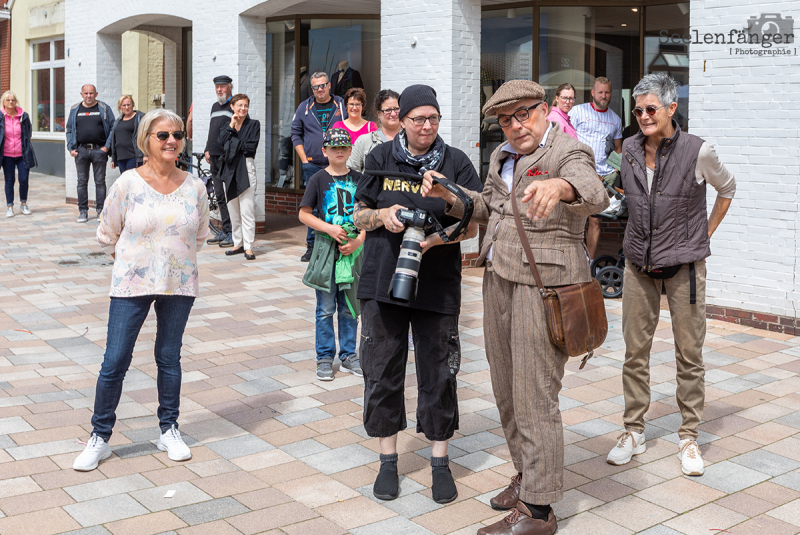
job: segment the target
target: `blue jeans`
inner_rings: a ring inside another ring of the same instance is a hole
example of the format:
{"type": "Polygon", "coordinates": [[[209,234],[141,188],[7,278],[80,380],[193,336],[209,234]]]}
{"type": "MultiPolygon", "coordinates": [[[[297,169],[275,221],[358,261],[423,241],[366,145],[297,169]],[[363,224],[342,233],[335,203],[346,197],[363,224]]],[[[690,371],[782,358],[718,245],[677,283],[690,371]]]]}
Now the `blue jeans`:
{"type": "Polygon", "coordinates": [[[125,172],[130,169],[134,169],[138,167],[136,158],[129,159],[122,159],[118,160],[117,164],[120,174],[125,172]]]}
{"type": "Polygon", "coordinates": [[[23,157],[10,157],[4,156],[2,159],[2,164],[5,182],[5,194],[7,202],[7,206],[13,206],[14,200],[15,168],[17,172],[17,178],[19,182],[19,194],[21,203],[26,203],[27,199],[29,179],[29,170],[25,164],[23,157]]]}
{"type": "Polygon", "coordinates": [[[332,288],[330,292],[316,291],[317,302],[316,311],[316,335],[315,339],[317,360],[326,359],[333,359],[336,355],[336,343],[333,319],[333,314],[338,311],[339,343],[340,348],[339,355],[340,360],[344,361],[355,353],[358,321],[352,317],[346,302],[344,291],[340,291],[335,283],[332,283],[332,288]]]}
{"type": "Polygon", "coordinates": [[[180,352],[184,330],[195,298],[187,296],[148,295],[128,298],[112,297],[109,310],[107,347],[97,383],[93,417],[92,418],[93,432],[106,440],[111,436],[116,419],[115,411],[121,396],[124,378],[129,368],[136,339],[153,302],[157,321],[157,328],[154,352],[157,366],[157,386],[159,405],[157,413],[162,431],[177,425],[181,380],[180,352]]]}
{"type": "MultiPolygon", "coordinates": [[[[302,164],[303,178],[304,187],[307,184],[311,176],[312,176],[324,168],[313,164],[305,163],[302,164]]],[[[307,237],[306,239],[308,247],[313,247],[315,236],[313,229],[308,226],[307,233],[307,237]]],[[[318,218],[318,211],[315,207],[311,213],[318,218]]]]}

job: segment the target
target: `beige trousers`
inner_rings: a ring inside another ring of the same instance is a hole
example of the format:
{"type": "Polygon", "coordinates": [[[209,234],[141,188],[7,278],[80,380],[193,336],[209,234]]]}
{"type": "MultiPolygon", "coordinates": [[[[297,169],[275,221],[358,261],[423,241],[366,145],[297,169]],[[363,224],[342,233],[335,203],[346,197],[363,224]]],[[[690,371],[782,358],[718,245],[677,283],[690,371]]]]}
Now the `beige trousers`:
{"type": "Polygon", "coordinates": [[[486,271],[483,284],[485,349],[490,367],[493,391],[514,466],[522,475],[520,501],[544,506],[560,501],[564,492],[564,451],[562,422],[558,398],[568,356],[564,351],[550,343],[542,299],[536,287],[514,283],[500,277],[489,267],[486,271]]]}
{"type": "Polygon", "coordinates": [[[698,436],[697,427],[701,420],[705,396],[704,381],[704,369],[702,351],[706,331],[705,302],[706,263],[698,260],[695,264],[696,274],[696,304],[690,305],[690,270],[688,264],[684,265],[674,277],[662,280],[652,279],[629,263],[625,266],[622,311],[622,327],[626,350],[623,372],[623,385],[625,402],[624,423],[627,430],[642,433],[645,428],[644,417],[650,405],[650,352],[659,317],[662,286],[666,288],[674,338],[677,367],[677,401],[682,417],[682,424],[678,431],[680,439],[694,439],[698,436]]]}
{"type": "Polygon", "coordinates": [[[227,205],[230,216],[232,228],[232,237],[234,248],[243,247],[247,250],[251,250],[255,239],[255,197],[257,185],[257,179],[256,170],[253,158],[246,158],[246,164],[250,187],[237,197],[229,200],[227,205]]]}

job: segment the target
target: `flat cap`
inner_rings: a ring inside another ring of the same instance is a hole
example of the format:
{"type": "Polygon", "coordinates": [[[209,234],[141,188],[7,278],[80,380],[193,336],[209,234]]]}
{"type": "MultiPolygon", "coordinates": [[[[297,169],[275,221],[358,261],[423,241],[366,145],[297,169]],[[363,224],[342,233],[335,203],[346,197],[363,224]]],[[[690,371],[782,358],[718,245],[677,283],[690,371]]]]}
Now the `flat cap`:
{"type": "Polygon", "coordinates": [[[536,99],[543,100],[545,97],[545,91],[538,83],[527,80],[510,80],[499,87],[495,93],[488,99],[483,108],[483,114],[486,116],[492,116],[496,115],[498,110],[514,104],[519,101],[525,99],[536,99]]]}
{"type": "Polygon", "coordinates": [[[226,75],[221,75],[214,78],[213,81],[215,85],[218,84],[229,84],[233,82],[232,78],[226,75]]]}

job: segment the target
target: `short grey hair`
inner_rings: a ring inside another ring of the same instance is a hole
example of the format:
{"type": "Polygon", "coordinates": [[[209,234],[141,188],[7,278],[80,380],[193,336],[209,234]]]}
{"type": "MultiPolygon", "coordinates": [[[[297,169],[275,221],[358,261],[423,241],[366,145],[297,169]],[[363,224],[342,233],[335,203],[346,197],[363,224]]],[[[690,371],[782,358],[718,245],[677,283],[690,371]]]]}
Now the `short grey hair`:
{"type": "Polygon", "coordinates": [[[315,72],[311,75],[310,79],[314,79],[325,78],[326,82],[326,84],[329,80],[327,73],[320,71],[316,72],[315,72]]]}
{"type": "MultiPolygon", "coordinates": [[[[184,125],[183,120],[174,111],[167,109],[160,108],[147,112],[140,122],[137,135],[137,144],[144,156],[149,157],[149,139],[152,127],[157,121],[164,119],[171,123],[175,128],[175,130],[184,131],[184,125]]],[[[182,153],[185,143],[185,137],[179,141],[178,153],[182,153]]]]}
{"type": "Polygon", "coordinates": [[[656,96],[662,105],[667,106],[677,102],[677,92],[680,84],[664,72],[655,72],[644,76],[637,84],[633,90],[632,95],[635,101],[636,97],[652,94],[656,96]]]}

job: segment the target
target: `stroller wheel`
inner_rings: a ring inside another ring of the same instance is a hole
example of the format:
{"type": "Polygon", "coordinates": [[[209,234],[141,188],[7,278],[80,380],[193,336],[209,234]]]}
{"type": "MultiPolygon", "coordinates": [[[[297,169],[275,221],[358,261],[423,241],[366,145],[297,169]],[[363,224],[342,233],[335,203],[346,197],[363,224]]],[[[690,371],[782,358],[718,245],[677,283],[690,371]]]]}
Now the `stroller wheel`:
{"type": "Polygon", "coordinates": [[[618,260],[612,256],[608,255],[603,255],[594,259],[591,263],[590,268],[592,277],[596,278],[598,273],[602,268],[610,266],[616,266],[618,260]]]}
{"type": "Polygon", "coordinates": [[[623,272],[621,269],[614,266],[608,266],[599,270],[596,277],[601,286],[601,290],[605,298],[617,298],[621,296],[623,291],[623,272]]]}

